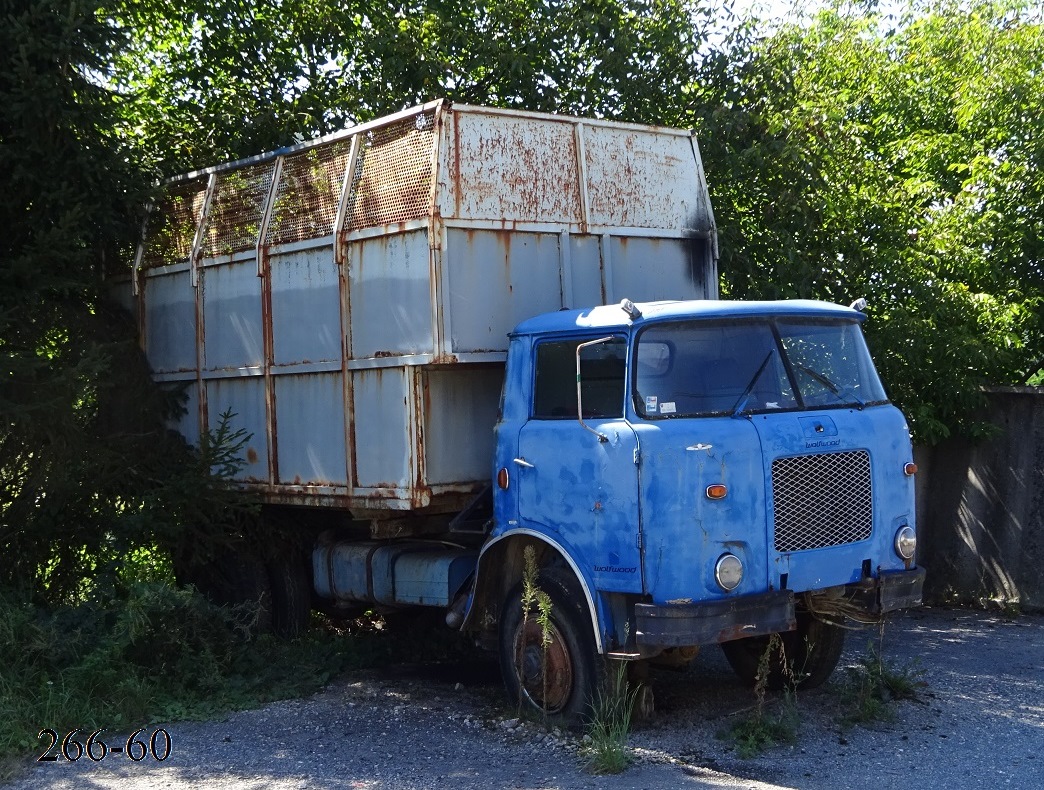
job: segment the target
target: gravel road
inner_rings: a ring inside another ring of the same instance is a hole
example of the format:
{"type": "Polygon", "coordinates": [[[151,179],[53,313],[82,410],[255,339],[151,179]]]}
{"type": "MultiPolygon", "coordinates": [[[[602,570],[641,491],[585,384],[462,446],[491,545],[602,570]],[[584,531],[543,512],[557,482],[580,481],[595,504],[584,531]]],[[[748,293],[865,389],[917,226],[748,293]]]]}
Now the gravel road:
{"type": "Polygon", "coordinates": [[[926,608],[897,617],[885,631],[885,658],[903,667],[917,662],[928,685],[919,702],[894,703],[895,720],[866,727],[841,728],[843,670],[862,656],[875,632],[851,633],[839,670],[824,688],[798,694],[799,740],[794,746],[776,746],[751,759],[740,759],[731,743],[716,735],[752,709],[753,694],[737,682],[717,649],[707,649],[686,672],[654,671],[651,680],[659,709],[654,721],[630,734],[636,762],[620,776],[593,776],[585,771],[577,738],[518,721],[505,703],[494,660],[448,666],[416,665],[346,675],[312,698],[280,702],[213,722],[164,724],[173,744],[168,760],[131,762],[125,755],[110,755],[100,761],[31,763],[23,777],[1,786],[9,789],[206,788],[217,790],[363,788],[402,790],[409,788],[745,788],[791,788],[828,789],[907,786],[921,788],[1044,788],[1044,616],[1022,616],[1010,622],[985,612],[926,608]]]}

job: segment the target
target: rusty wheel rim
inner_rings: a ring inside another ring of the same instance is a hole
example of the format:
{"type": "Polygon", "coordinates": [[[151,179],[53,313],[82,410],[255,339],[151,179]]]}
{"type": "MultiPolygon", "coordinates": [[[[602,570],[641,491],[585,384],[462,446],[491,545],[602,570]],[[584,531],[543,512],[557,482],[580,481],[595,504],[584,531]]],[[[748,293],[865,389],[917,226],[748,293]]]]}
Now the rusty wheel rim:
{"type": "Polygon", "coordinates": [[[514,641],[515,670],[519,683],[521,694],[546,713],[557,713],[564,709],[570,697],[573,685],[573,665],[566,643],[554,622],[548,625],[548,644],[544,644],[542,627],[535,619],[529,619],[519,624],[514,641]]]}

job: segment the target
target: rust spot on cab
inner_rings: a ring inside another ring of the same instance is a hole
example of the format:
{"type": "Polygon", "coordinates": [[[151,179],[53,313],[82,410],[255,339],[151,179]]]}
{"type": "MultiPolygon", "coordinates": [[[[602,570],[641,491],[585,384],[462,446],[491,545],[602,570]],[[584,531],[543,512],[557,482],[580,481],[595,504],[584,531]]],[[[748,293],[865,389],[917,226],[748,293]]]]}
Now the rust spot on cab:
{"type": "Polygon", "coordinates": [[[254,448],[248,448],[246,453],[246,457],[249,464],[256,464],[258,461],[258,454],[254,448]]]}

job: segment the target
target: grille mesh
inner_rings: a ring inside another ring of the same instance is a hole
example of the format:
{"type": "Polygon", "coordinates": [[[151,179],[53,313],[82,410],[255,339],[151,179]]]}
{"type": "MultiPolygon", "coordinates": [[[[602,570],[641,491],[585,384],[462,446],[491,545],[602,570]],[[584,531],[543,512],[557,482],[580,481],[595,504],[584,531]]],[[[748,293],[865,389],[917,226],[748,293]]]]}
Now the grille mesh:
{"type": "Polygon", "coordinates": [[[362,146],[353,178],[344,231],[405,221],[425,216],[429,210],[432,170],[432,156],[435,139],[434,110],[380,127],[368,132],[362,146]]]}
{"type": "Polygon", "coordinates": [[[207,176],[170,186],[149,215],[146,240],[142,260],[142,268],[150,268],[167,265],[187,260],[191,256],[192,245],[202,209],[207,185],[207,176]]]}
{"type": "Polygon", "coordinates": [[[351,138],[345,138],[332,143],[291,155],[284,160],[265,244],[273,245],[326,236],[331,233],[337,209],[341,186],[351,146],[351,138]]]}
{"type": "Polygon", "coordinates": [[[772,465],[772,480],[774,503],[774,543],[776,552],[788,552],[847,544],[870,538],[872,530],[872,500],[870,458],[866,450],[839,453],[810,455],[775,459],[772,465]]]}
{"type": "Polygon", "coordinates": [[[266,203],[272,183],[274,162],[268,162],[220,174],[208,213],[203,248],[204,257],[225,255],[254,248],[257,243],[266,203]]]}

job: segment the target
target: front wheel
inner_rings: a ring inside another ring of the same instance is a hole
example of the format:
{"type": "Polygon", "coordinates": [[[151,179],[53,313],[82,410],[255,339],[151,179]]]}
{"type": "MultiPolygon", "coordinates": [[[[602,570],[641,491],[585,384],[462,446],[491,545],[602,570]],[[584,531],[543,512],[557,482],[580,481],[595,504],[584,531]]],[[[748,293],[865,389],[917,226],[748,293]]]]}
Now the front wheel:
{"type": "Polygon", "coordinates": [[[721,643],[721,647],[734,672],[745,683],[753,686],[757,682],[760,662],[766,651],[771,650],[768,660],[768,688],[778,690],[789,687],[807,689],[818,687],[828,679],[837,665],[843,648],[845,632],[843,628],[817,619],[807,612],[798,612],[796,630],[778,635],[780,643],[773,647],[771,637],[753,637],[721,643]]]}
{"type": "Polygon", "coordinates": [[[499,635],[499,653],[502,672],[509,697],[521,707],[562,724],[572,725],[589,716],[597,685],[599,661],[595,647],[592,623],[582,592],[567,571],[541,570],[536,589],[544,593],[551,605],[547,619],[541,617],[539,606],[533,600],[523,612],[523,584],[519,583],[508,593],[501,613],[499,635]]]}

